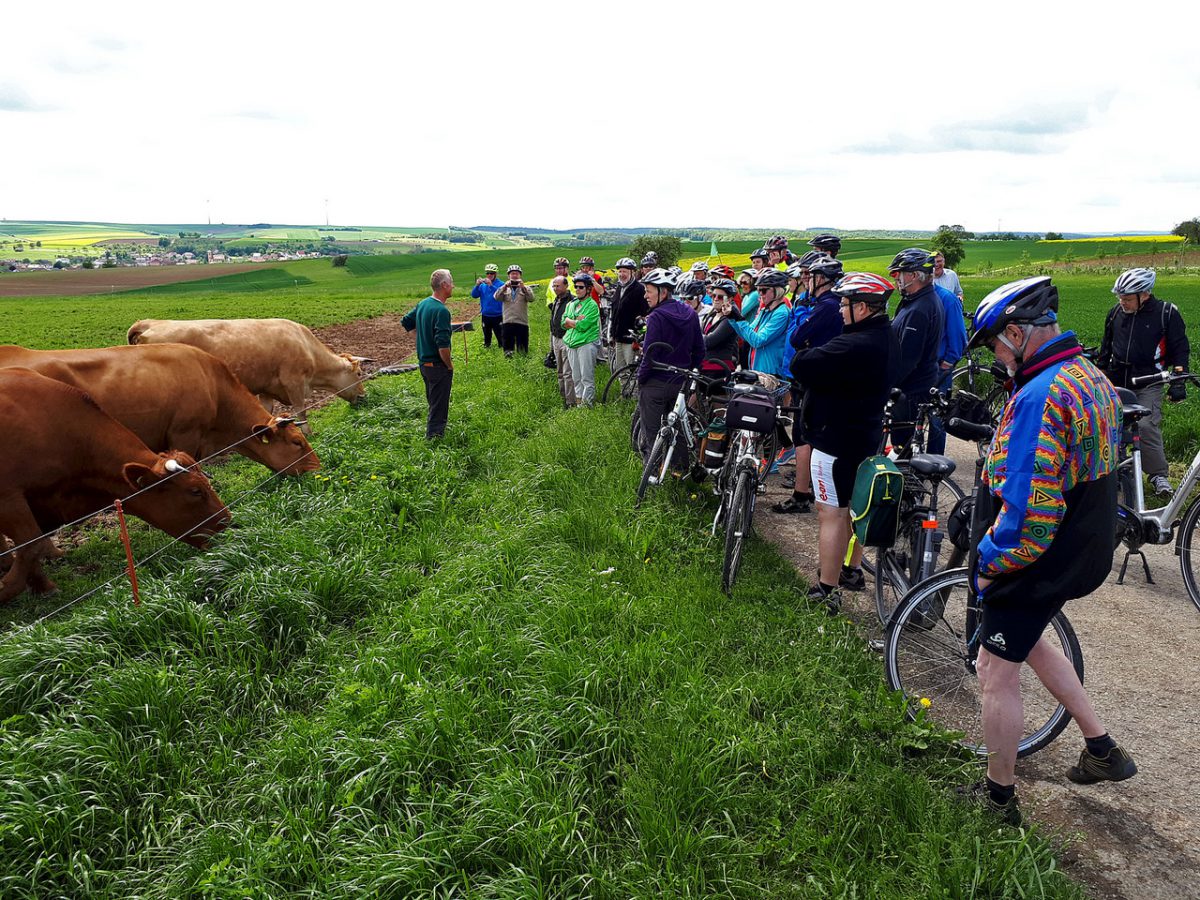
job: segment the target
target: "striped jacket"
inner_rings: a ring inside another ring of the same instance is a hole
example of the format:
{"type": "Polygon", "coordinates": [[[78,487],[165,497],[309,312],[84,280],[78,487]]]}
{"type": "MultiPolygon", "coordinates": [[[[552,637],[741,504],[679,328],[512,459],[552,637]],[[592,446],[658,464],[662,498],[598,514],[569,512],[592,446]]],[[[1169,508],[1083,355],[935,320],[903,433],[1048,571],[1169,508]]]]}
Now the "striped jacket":
{"type": "Polygon", "coordinates": [[[1021,602],[1082,597],[1100,584],[1111,570],[1116,510],[1116,473],[1121,416],[1115,390],[1100,370],[1084,356],[1074,333],[1068,332],[1045,344],[1015,375],[1016,389],[1005,407],[984,471],[984,480],[999,511],[979,546],[978,576],[1000,579],[985,591],[985,601],[1010,592],[1021,602]]]}

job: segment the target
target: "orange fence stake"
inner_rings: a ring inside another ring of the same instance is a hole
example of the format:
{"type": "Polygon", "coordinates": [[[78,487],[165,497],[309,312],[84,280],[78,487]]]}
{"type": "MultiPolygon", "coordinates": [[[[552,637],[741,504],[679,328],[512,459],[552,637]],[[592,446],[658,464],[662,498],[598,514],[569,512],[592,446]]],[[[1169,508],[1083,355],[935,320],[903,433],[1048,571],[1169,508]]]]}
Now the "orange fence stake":
{"type": "Polygon", "coordinates": [[[132,589],[134,605],[140,605],[140,598],[135,566],[122,504],[121,500],[116,500],[115,507],[119,521],[120,533],[127,559],[127,569],[132,589]]]}

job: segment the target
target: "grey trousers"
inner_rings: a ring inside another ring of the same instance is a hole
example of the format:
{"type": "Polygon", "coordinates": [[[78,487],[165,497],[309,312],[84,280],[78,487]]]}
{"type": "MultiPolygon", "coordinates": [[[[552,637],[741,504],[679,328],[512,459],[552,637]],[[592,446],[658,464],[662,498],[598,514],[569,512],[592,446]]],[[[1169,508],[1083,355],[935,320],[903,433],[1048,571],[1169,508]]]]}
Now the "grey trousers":
{"type": "Polygon", "coordinates": [[[591,406],[594,401],[595,394],[594,373],[597,355],[599,350],[599,342],[595,341],[578,347],[568,347],[567,352],[576,403],[591,406]]]}
{"type": "Polygon", "coordinates": [[[611,365],[611,371],[615,372],[619,369],[634,362],[634,352],[632,344],[616,342],[613,346],[613,357],[611,365]]]}
{"type": "Polygon", "coordinates": [[[1168,467],[1165,455],[1161,428],[1163,397],[1163,385],[1151,385],[1135,391],[1139,403],[1152,411],[1139,422],[1143,471],[1147,476],[1168,475],[1168,467]]]}
{"type": "Polygon", "coordinates": [[[575,405],[575,392],[569,360],[567,347],[561,338],[551,336],[551,340],[557,371],[558,388],[566,406],[575,405]]]}

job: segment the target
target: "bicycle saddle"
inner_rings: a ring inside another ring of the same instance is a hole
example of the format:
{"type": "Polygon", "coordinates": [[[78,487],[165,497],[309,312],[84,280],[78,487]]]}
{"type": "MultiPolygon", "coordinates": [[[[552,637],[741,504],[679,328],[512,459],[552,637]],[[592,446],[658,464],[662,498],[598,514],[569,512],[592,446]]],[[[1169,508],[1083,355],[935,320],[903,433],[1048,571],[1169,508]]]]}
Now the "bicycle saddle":
{"type": "Polygon", "coordinates": [[[1138,403],[1136,395],[1132,390],[1117,386],[1116,391],[1121,404],[1123,420],[1126,424],[1150,415],[1150,409],[1138,403]]]}
{"type": "Polygon", "coordinates": [[[915,472],[928,478],[941,479],[947,477],[955,471],[956,465],[954,461],[944,455],[930,454],[916,454],[909,461],[910,468],[915,472]]]}

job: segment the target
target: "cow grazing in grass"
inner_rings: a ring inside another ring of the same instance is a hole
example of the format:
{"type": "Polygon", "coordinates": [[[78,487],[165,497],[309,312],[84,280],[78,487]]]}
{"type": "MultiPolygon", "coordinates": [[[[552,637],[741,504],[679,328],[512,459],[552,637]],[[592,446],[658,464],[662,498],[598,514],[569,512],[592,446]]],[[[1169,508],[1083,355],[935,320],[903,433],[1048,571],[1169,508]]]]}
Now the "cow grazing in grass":
{"type": "MultiPolygon", "coordinates": [[[[329,391],[354,404],[365,397],[361,364],[368,359],[331,352],[307,327],[288,319],[168,320],[144,319],[134,324],[128,331],[128,344],[182,343],[197,347],[223,360],[248,389],[270,410],[272,399],[298,410],[304,408],[313,391],[329,391]]],[[[301,417],[302,426],[307,432],[307,420],[301,417]]]]}
{"type": "Polygon", "coordinates": [[[52,552],[50,539],[36,540],[46,532],[110,505],[116,499],[129,498],[124,509],[171,535],[200,548],[229,524],[230,514],[190,455],[180,452],[154,453],[132,432],[106,413],[82,391],[23,368],[0,369],[0,422],[4,422],[4,438],[0,442],[0,532],[22,549],[8,555],[11,564],[0,582],[0,602],[7,602],[29,588],[39,594],[56,589],[42,569],[41,560],[52,552]]]}
{"type": "Polygon", "coordinates": [[[0,346],[0,366],[23,366],[85,391],[111,416],[131,430],[155,453],[177,448],[200,459],[229,448],[280,473],[295,474],[318,470],[321,464],[307,440],[292,421],[271,416],[219,358],[181,343],[82,350],[40,351],[13,346],[0,346]]]}

